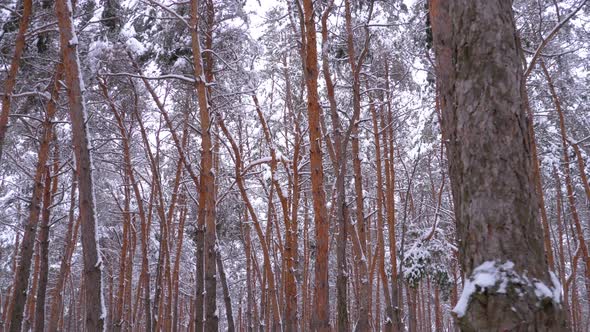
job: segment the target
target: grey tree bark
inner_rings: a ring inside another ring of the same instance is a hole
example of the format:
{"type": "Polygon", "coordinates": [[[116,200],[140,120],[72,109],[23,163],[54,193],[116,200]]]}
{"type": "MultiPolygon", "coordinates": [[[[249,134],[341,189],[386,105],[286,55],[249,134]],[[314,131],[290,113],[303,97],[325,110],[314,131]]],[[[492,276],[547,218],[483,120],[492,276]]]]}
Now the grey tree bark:
{"type": "Polygon", "coordinates": [[[461,264],[468,280],[462,297],[466,308],[455,308],[462,331],[554,331],[565,330],[565,321],[558,295],[547,296],[538,292],[541,283],[551,290],[560,289],[551,278],[544,252],[541,225],[537,221],[537,199],[533,179],[531,160],[531,146],[525,109],[522,102],[523,74],[519,58],[511,1],[431,0],[430,6],[443,114],[443,131],[445,131],[459,242],[461,264]],[[487,286],[478,278],[484,274],[494,278],[495,283],[487,286]]]}

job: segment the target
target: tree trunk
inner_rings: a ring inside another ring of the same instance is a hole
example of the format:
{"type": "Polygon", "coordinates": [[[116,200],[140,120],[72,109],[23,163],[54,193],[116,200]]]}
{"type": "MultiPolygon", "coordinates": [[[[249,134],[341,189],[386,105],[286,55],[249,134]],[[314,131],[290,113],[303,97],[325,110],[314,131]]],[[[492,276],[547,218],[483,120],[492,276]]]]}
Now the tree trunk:
{"type": "Polygon", "coordinates": [[[305,24],[305,70],[304,74],[307,87],[307,107],[309,123],[310,159],[313,205],[315,229],[316,248],[314,299],[314,306],[312,310],[311,329],[315,331],[330,331],[329,313],[328,254],[329,228],[326,206],[326,197],[324,189],[324,173],[322,161],[322,149],[321,144],[323,140],[320,125],[320,118],[322,111],[319,101],[317,76],[318,78],[318,71],[316,33],[313,4],[312,0],[303,0],[303,13],[305,24]]]}
{"type": "Polygon", "coordinates": [[[229,291],[229,288],[222,260],[221,255],[217,255],[217,267],[219,271],[220,281],[221,282],[224,296],[224,301],[226,313],[227,321],[227,332],[235,332],[235,326],[233,316],[232,303],[229,291]]]}
{"type": "Polygon", "coordinates": [[[8,74],[4,80],[4,93],[2,99],[2,108],[0,114],[0,161],[2,158],[3,147],[10,113],[12,93],[16,84],[16,79],[22,56],[26,47],[25,39],[31,16],[33,4],[33,0],[23,0],[23,9],[20,15],[19,29],[16,37],[14,54],[8,72],[8,74]]]}
{"type": "MultiPolygon", "coordinates": [[[[206,318],[206,323],[204,327],[206,331],[217,331],[219,318],[217,315],[216,294],[217,285],[216,280],[216,252],[215,197],[215,175],[213,169],[213,156],[211,134],[209,105],[202,57],[199,33],[199,0],[191,0],[191,27],[192,49],[194,60],[194,76],[197,80],[196,85],[198,100],[201,129],[201,159],[200,178],[198,228],[204,229],[203,240],[204,245],[203,252],[204,263],[202,270],[199,262],[197,274],[204,274],[203,290],[206,295],[203,302],[206,318]]],[[[196,327],[200,330],[200,313],[203,309],[199,308],[199,302],[196,303],[197,323],[196,327]]],[[[208,2],[207,7],[208,11],[212,10],[212,4],[208,2]]],[[[196,282],[200,282],[198,277],[196,282]]]]}
{"type": "Polygon", "coordinates": [[[69,106],[72,125],[72,141],[74,146],[76,161],[79,172],[79,208],[81,220],[84,269],[84,280],[86,288],[85,295],[85,329],[89,331],[104,331],[106,316],[102,291],[102,259],[100,255],[96,222],[92,174],[92,162],[90,154],[90,144],[86,125],[87,117],[83,95],[84,87],[77,48],[78,42],[72,17],[72,6],[70,0],[56,0],[56,12],[60,34],[60,43],[64,66],[65,79],[68,89],[69,106]]]}
{"type": "MultiPolygon", "coordinates": [[[[567,131],[565,125],[565,119],[563,110],[552,80],[550,75],[543,60],[541,58],[540,65],[548,83],[551,96],[558,114],[559,123],[561,138],[564,167],[567,195],[568,200],[581,251],[585,266],[585,280],[587,296],[590,301],[590,258],[587,245],[585,239],[584,232],[576,206],[575,193],[570,168],[570,157],[568,151],[568,144],[567,131]]],[[[582,177],[585,174],[582,168],[582,177]]]]}
{"type": "Polygon", "coordinates": [[[541,282],[551,289],[559,288],[552,281],[543,251],[542,231],[537,219],[538,206],[531,165],[531,144],[521,90],[524,86],[512,10],[512,1],[482,2],[455,0],[446,8],[451,24],[452,33],[448,35],[433,28],[436,54],[439,61],[439,76],[443,101],[443,126],[448,139],[447,147],[451,181],[454,198],[462,267],[468,278],[461,298],[455,310],[462,329],[483,331],[516,329],[524,331],[565,329],[564,317],[559,300],[549,295],[536,296],[535,290],[541,282]],[[481,275],[493,275],[493,284],[481,285],[481,275]],[[513,282],[511,278],[523,279],[524,274],[537,282],[513,282]],[[451,49],[453,66],[445,67],[449,51],[451,49]],[[499,288],[501,283],[508,284],[507,291],[499,288]]]}
{"type": "Polygon", "coordinates": [[[38,162],[34,179],[34,187],[31,202],[29,218],[25,230],[21,244],[19,265],[16,272],[14,286],[13,285],[12,309],[7,328],[11,331],[20,331],[22,324],[30,272],[31,262],[39,217],[41,210],[40,202],[41,203],[43,187],[42,179],[46,171],[46,164],[48,160],[50,147],[50,143],[53,137],[53,132],[51,120],[56,110],[56,105],[59,88],[59,77],[61,77],[61,70],[62,66],[58,66],[51,85],[52,97],[47,106],[46,120],[44,121],[42,135],[38,155],[38,162]]]}
{"type": "Polygon", "coordinates": [[[59,321],[61,320],[63,307],[63,294],[65,286],[70,270],[70,262],[76,245],[76,241],[80,223],[80,219],[75,217],[75,204],[76,200],[75,195],[77,187],[77,172],[75,169],[72,173],[72,178],[73,180],[70,193],[70,207],[68,217],[68,228],[64,240],[64,247],[59,271],[58,278],[52,291],[52,299],[50,309],[49,323],[48,332],[57,332],[58,330],[59,321]]]}
{"type": "Polygon", "coordinates": [[[57,179],[59,168],[58,148],[56,144],[55,149],[55,154],[53,168],[53,180],[49,166],[46,167],[46,171],[43,200],[39,238],[40,258],[39,281],[37,289],[37,297],[36,301],[34,331],[39,332],[44,332],[45,316],[45,303],[49,269],[49,260],[48,256],[49,244],[49,222],[53,197],[57,193],[58,187],[57,179]]]}

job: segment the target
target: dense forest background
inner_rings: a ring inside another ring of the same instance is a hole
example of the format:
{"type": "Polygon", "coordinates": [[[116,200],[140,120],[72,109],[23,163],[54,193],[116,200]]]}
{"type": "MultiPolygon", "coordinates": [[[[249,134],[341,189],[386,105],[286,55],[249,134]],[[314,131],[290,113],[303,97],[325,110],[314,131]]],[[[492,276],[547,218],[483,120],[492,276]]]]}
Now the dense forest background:
{"type": "MultiPolygon", "coordinates": [[[[333,328],[380,331],[396,326],[413,331],[455,331],[453,312],[465,281],[459,261],[454,210],[443,135],[429,1],[329,0],[324,1],[206,0],[4,0],[0,5],[0,74],[2,105],[0,130],[0,328],[7,329],[18,320],[24,329],[77,331],[96,323],[111,331],[130,330],[210,330],[302,330],[326,316],[333,328]]],[[[583,0],[515,0],[513,9],[528,97],[528,120],[532,125],[534,172],[547,262],[561,283],[568,324],[573,331],[586,331],[590,323],[590,259],[585,241],[590,237],[590,98],[590,6],[583,0]]]]}

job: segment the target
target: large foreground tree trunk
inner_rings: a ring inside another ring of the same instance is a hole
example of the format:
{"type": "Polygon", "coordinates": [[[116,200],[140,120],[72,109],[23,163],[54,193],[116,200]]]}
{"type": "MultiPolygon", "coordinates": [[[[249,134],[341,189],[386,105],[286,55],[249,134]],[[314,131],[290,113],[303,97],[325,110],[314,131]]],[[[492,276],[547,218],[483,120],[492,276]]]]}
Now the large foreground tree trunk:
{"type": "Polygon", "coordinates": [[[65,78],[67,87],[72,128],[72,139],[78,171],[79,209],[82,230],[81,236],[83,251],[85,298],[84,302],[86,307],[84,327],[86,331],[103,331],[106,315],[102,290],[102,261],[99,250],[96,223],[92,173],[92,163],[90,153],[88,132],[86,125],[87,118],[83,96],[84,88],[78,55],[78,39],[75,33],[72,16],[72,5],[70,0],[56,0],[56,12],[60,34],[60,40],[65,78]]]}
{"type": "Polygon", "coordinates": [[[467,278],[462,295],[455,310],[462,330],[493,331],[502,330],[533,331],[564,330],[564,318],[560,303],[561,297],[557,278],[550,274],[543,248],[542,231],[537,219],[538,206],[532,171],[530,136],[521,92],[523,75],[518,53],[511,0],[487,1],[453,0],[447,3],[443,1],[431,1],[438,13],[447,16],[447,20],[432,20],[439,76],[443,101],[443,127],[448,140],[447,145],[462,265],[467,278]]]}

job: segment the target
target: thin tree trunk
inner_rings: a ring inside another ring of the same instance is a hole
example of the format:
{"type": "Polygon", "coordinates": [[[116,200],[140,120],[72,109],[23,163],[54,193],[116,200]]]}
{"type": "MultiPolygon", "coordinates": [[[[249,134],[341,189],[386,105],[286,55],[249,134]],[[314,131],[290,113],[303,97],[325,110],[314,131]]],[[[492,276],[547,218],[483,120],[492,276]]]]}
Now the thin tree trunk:
{"type": "MultiPolygon", "coordinates": [[[[534,129],[533,116],[529,101],[528,92],[525,85],[522,90],[523,105],[527,113],[527,121],[531,146],[531,155],[533,167],[533,174],[536,192],[539,199],[539,206],[541,214],[541,220],[543,228],[544,244],[545,252],[547,256],[547,262],[551,270],[556,269],[550,235],[550,228],[545,206],[545,201],[541,175],[540,163],[538,156],[536,141],[536,137],[534,129]]],[[[523,79],[523,86],[526,83],[523,79]]]]}
{"type": "Polygon", "coordinates": [[[389,64],[386,58],[385,67],[385,87],[386,91],[387,123],[385,121],[385,114],[382,115],[382,124],[381,129],[384,133],[384,145],[386,156],[385,163],[386,173],[386,190],[387,216],[389,240],[390,262],[392,272],[391,277],[391,293],[393,312],[393,323],[394,331],[403,331],[402,314],[400,306],[403,302],[401,298],[402,292],[400,291],[401,283],[398,279],[397,247],[396,238],[395,193],[395,183],[396,179],[394,161],[394,146],[393,115],[391,103],[389,75],[389,64]]]}
{"type": "MultiPolygon", "coordinates": [[[[270,251],[268,241],[271,234],[270,229],[270,222],[267,223],[267,234],[265,235],[259,222],[258,217],[251,203],[247,193],[242,175],[242,161],[240,152],[237,144],[232,137],[221,119],[217,122],[225,135],[230,142],[234,154],[235,162],[235,170],[236,182],[243,200],[253,221],[254,228],[259,238],[263,252],[264,260],[265,277],[267,278],[268,288],[268,295],[270,299],[268,307],[272,307],[273,331],[279,330],[282,321],[280,317],[280,310],[278,300],[278,291],[275,282],[270,256],[270,251]]],[[[266,314],[268,320],[270,315],[266,314]]],[[[264,324],[268,327],[270,324],[264,324]]]]}
{"type": "Polygon", "coordinates": [[[35,313],[34,331],[39,332],[44,332],[45,316],[45,308],[46,292],[48,280],[49,266],[49,259],[48,255],[49,245],[49,222],[53,197],[57,193],[58,187],[58,175],[59,167],[58,146],[55,144],[53,170],[53,180],[51,177],[51,172],[49,166],[46,167],[45,183],[44,187],[43,204],[41,216],[41,221],[39,237],[40,255],[39,283],[37,290],[37,295],[35,313]]]}
{"type": "Polygon", "coordinates": [[[539,62],[548,84],[551,96],[558,114],[561,137],[562,145],[563,159],[565,164],[564,169],[568,200],[581,251],[583,260],[585,264],[585,278],[587,296],[590,301],[590,258],[587,245],[585,240],[584,231],[581,224],[579,215],[577,210],[573,184],[570,168],[570,157],[567,149],[568,145],[567,131],[565,125],[564,113],[561,107],[561,103],[557,95],[553,81],[549,73],[543,60],[541,58],[539,62]]]}
{"type": "Polygon", "coordinates": [[[224,297],[224,301],[226,313],[227,321],[227,332],[235,332],[235,326],[233,316],[232,303],[229,291],[229,288],[222,260],[221,255],[217,255],[217,267],[219,271],[220,281],[222,286],[224,297]]]}
{"type": "MultiPolygon", "coordinates": [[[[278,160],[275,146],[271,136],[271,132],[263,115],[256,95],[252,96],[259,119],[262,125],[265,138],[270,149],[271,159],[270,165],[271,169],[271,180],[279,198],[283,213],[283,221],[285,225],[285,255],[281,255],[284,259],[286,268],[284,293],[286,302],[285,314],[289,317],[285,317],[286,329],[289,331],[295,331],[297,322],[297,292],[295,274],[290,272],[295,270],[296,250],[296,240],[294,243],[294,238],[296,231],[296,219],[290,219],[289,212],[289,205],[288,200],[283,191],[279,182],[278,176],[276,176],[278,165],[278,160]]],[[[294,178],[293,191],[295,208],[298,200],[298,184],[294,183],[299,180],[294,178]]],[[[299,148],[297,145],[294,157],[298,158],[299,152],[299,148]]],[[[281,241],[280,233],[276,236],[281,241]]],[[[295,210],[295,217],[298,215],[295,210]]],[[[279,232],[278,225],[277,226],[277,232],[279,232]]]]}
{"type": "MultiPolygon", "coordinates": [[[[3,331],[7,331],[9,327],[9,323],[7,322],[7,318],[11,317],[13,309],[14,302],[12,297],[14,290],[13,291],[14,284],[8,288],[8,294],[5,301],[2,313],[3,313],[2,318],[3,331]]],[[[15,241],[11,268],[13,272],[13,280],[16,280],[18,254],[20,246],[20,232],[17,232],[15,241]]],[[[17,223],[21,225],[21,210],[20,205],[17,201],[17,223]]]]}
{"type": "Polygon", "coordinates": [[[26,46],[26,35],[31,16],[33,4],[33,0],[23,0],[22,14],[20,13],[19,29],[16,36],[15,49],[8,72],[8,74],[4,80],[4,93],[2,99],[2,107],[0,115],[0,161],[2,156],[4,141],[6,134],[10,111],[12,96],[16,83],[16,79],[22,56],[26,46]]]}
{"type": "Polygon", "coordinates": [[[32,273],[32,283],[30,287],[29,294],[27,297],[25,314],[25,318],[22,329],[26,331],[29,331],[35,319],[34,315],[36,299],[36,295],[39,278],[40,260],[39,245],[39,241],[36,241],[35,244],[34,267],[32,273]]]}
{"type": "Polygon", "coordinates": [[[57,332],[58,330],[59,321],[63,321],[62,315],[63,309],[63,294],[66,282],[70,272],[70,266],[71,258],[75,249],[80,222],[80,218],[75,218],[75,205],[76,199],[75,195],[77,188],[77,171],[74,169],[72,173],[72,183],[70,193],[70,207],[68,217],[68,228],[64,240],[64,247],[58,277],[52,292],[52,299],[50,309],[48,332],[57,332]]]}
{"type": "Polygon", "coordinates": [[[42,197],[43,185],[42,181],[49,155],[50,147],[50,143],[53,137],[53,132],[51,120],[56,110],[57,95],[59,90],[58,81],[61,76],[61,70],[62,66],[58,66],[51,85],[52,97],[47,106],[46,120],[44,121],[41,141],[38,154],[38,163],[36,169],[34,180],[34,187],[31,202],[29,218],[25,230],[21,244],[19,264],[15,276],[15,280],[13,288],[12,307],[10,318],[5,328],[11,331],[20,332],[25,308],[31,263],[31,259],[33,254],[34,242],[37,230],[37,226],[41,209],[40,205],[42,197]]]}
{"type": "Polygon", "coordinates": [[[553,176],[556,183],[556,187],[555,189],[557,194],[556,205],[556,215],[558,234],[558,244],[559,270],[560,280],[563,286],[564,308],[566,312],[566,319],[568,322],[568,326],[571,326],[571,310],[569,300],[569,294],[565,265],[564,235],[564,231],[567,232],[562,215],[563,206],[562,191],[561,181],[556,169],[554,166],[553,171],[553,176]]]}

